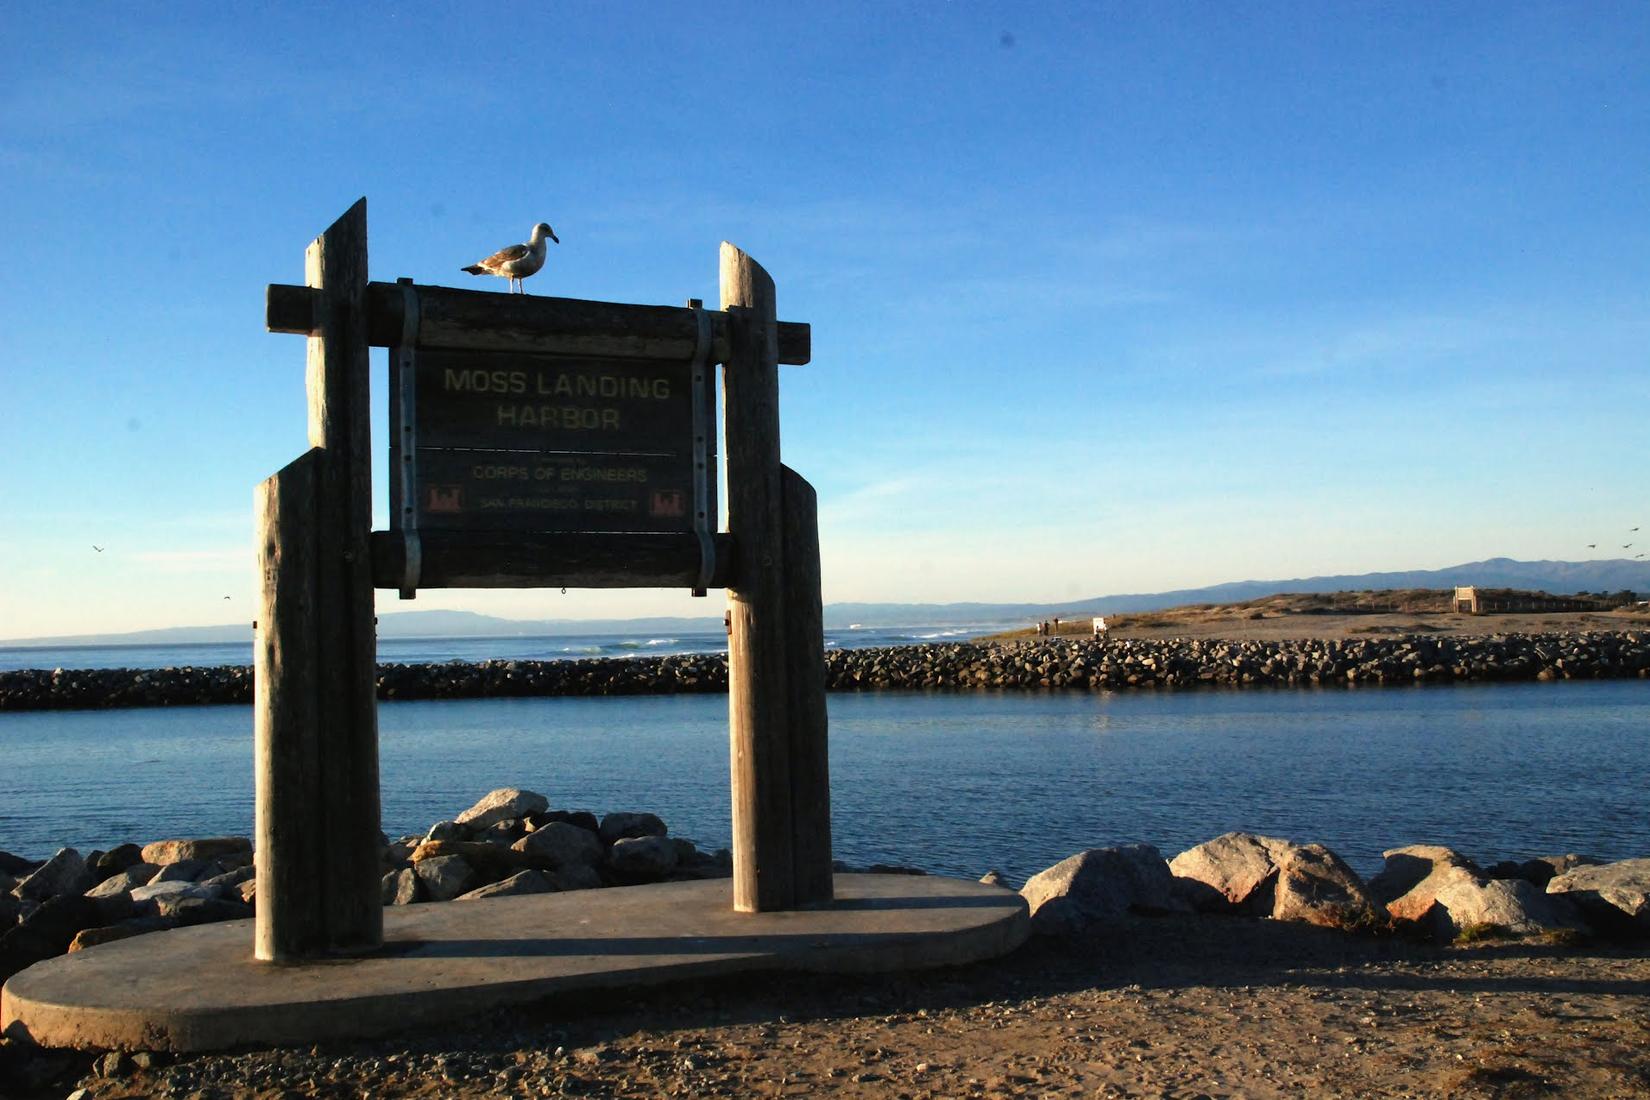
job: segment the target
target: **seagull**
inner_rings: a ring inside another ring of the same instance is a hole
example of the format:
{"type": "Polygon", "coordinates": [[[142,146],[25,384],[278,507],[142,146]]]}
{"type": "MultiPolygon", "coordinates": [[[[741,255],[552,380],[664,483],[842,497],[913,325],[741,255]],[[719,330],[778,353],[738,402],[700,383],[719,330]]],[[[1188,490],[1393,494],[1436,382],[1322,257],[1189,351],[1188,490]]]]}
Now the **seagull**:
{"type": "Polygon", "coordinates": [[[100,553],[104,551],[104,547],[98,546],[93,543],[92,547],[95,551],[100,553]]]}
{"type": "Polygon", "coordinates": [[[1587,547],[1591,549],[1592,548],[1596,548],[1597,544],[1587,544],[1587,547]]]}
{"type": "Polygon", "coordinates": [[[542,268],[546,257],[545,238],[560,244],[550,225],[542,222],[533,227],[528,243],[509,246],[462,270],[473,275],[487,274],[509,278],[512,292],[524,293],[520,282],[526,277],[533,275],[542,268]]]}

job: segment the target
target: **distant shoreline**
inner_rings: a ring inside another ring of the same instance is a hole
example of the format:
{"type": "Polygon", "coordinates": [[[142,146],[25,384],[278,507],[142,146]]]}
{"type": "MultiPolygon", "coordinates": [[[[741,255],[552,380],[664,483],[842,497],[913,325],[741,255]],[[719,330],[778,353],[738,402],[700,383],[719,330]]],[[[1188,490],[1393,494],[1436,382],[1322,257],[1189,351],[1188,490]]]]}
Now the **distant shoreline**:
{"type": "MultiPolygon", "coordinates": [[[[1074,637],[998,642],[949,642],[826,651],[828,691],[878,690],[1109,690],[1268,686],[1283,687],[1631,678],[1650,679],[1650,629],[1462,636],[1428,634],[1290,639],[1177,636],[1172,638],[1074,637]]],[[[379,664],[377,689],[380,700],[721,693],[727,688],[726,656],[716,653],[556,660],[497,660],[432,664],[379,664]]],[[[0,711],[249,704],[253,697],[253,672],[247,665],[210,668],[31,670],[0,672],[0,711]]]]}

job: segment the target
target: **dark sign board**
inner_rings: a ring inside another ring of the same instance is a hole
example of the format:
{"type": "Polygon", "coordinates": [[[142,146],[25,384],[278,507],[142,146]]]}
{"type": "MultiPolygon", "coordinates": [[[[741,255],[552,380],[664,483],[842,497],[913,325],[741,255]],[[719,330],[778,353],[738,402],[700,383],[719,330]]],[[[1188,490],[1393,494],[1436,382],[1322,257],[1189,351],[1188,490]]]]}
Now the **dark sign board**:
{"type": "Polygon", "coordinates": [[[487,352],[392,349],[392,494],[395,526],[406,530],[682,532],[709,530],[714,523],[714,395],[710,371],[687,362],[562,357],[487,352]]]}

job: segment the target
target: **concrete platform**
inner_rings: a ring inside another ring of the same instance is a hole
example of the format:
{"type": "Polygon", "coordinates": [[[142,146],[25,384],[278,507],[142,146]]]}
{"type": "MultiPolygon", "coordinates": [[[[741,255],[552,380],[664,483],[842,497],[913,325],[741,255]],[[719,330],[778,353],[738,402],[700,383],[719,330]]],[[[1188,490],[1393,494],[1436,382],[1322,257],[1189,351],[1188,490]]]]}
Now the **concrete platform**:
{"type": "Polygon", "coordinates": [[[927,876],[837,875],[835,903],[829,909],[745,915],[732,911],[730,879],[388,908],[385,912],[385,949],[372,957],[290,966],[265,965],[252,960],[252,921],[237,921],[145,935],[46,961],[14,975],[0,994],[0,1027],[6,1036],[50,1046],[188,1051],[307,1044],[323,1039],[372,1036],[598,987],[641,986],[744,971],[875,972],[964,963],[1002,955],[1022,943],[1030,931],[1025,901],[1008,890],[961,880],[927,876]]]}

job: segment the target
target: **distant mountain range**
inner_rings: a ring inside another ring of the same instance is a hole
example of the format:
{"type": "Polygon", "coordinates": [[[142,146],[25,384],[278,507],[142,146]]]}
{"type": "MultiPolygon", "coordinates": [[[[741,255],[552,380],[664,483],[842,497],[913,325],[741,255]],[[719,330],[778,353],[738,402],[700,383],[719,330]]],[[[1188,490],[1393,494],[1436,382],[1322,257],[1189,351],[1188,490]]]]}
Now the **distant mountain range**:
{"type": "MultiPolygon", "coordinates": [[[[1263,581],[1241,581],[1158,593],[1109,595],[1051,603],[833,603],[823,608],[827,628],[907,626],[984,626],[1044,619],[1155,610],[1191,604],[1235,603],[1276,594],[1424,588],[1439,589],[1462,585],[1544,591],[1553,594],[1650,590],[1650,562],[1627,560],[1577,562],[1547,561],[1525,562],[1503,557],[1438,569],[1263,581]]],[[[383,613],[377,630],[382,637],[554,636],[572,634],[643,633],[655,635],[716,630],[722,626],[720,616],[587,620],[513,620],[464,611],[433,610],[383,613]]],[[[0,643],[9,645],[186,644],[248,641],[250,632],[245,624],[221,626],[179,627],[114,634],[32,638],[0,643]]]]}
{"type": "Polygon", "coordinates": [[[941,625],[1149,611],[1194,604],[1230,604],[1283,593],[1314,593],[1398,589],[1446,589],[1460,585],[1542,591],[1555,595],[1628,589],[1640,593],[1650,590],[1650,561],[1619,560],[1580,562],[1544,561],[1526,562],[1505,558],[1494,558],[1440,569],[1314,577],[1283,580],[1229,582],[1208,587],[1147,594],[1120,594],[1041,604],[987,604],[983,603],[927,604],[836,603],[825,607],[826,626],[923,624],[941,625]]]}

